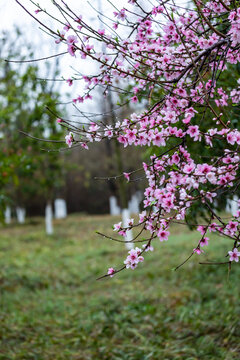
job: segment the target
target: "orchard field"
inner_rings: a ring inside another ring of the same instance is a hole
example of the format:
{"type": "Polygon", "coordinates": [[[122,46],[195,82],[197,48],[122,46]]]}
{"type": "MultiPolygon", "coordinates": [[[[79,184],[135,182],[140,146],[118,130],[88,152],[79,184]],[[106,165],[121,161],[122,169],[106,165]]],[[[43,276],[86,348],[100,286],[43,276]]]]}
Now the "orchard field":
{"type": "MultiPolygon", "coordinates": [[[[34,219],[26,225],[1,228],[0,253],[0,359],[47,360],[71,359],[76,360],[144,360],[221,359],[225,360],[240,359],[240,325],[239,282],[240,268],[234,264],[229,275],[227,266],[210,266],[198,265],[200,257],[196,255],[177,271],[172,270],[190,254],[197,241],[196,234],[179,225],[173,228],[169,242],[160,243],[156,240],[154,252],[146,254],[144,263],[139,265],[137,269],[124,271],[114,277],[96,281],[97,277],[105,273],[109,266],[120,265],[126,256],[126,251],[123,245],[98,237],[95,230],[111,234],[111,225],[120,219],[107,216],[96,216],[72,215],[65,220],[55,221],[55,234],[51,237],[45,236],[43,220],[39,218],[34,219]]],[[[229,250],[229,240],[212,235],[207,256],[201,255],[201,260],[222,260],[221,253],[229,250]]]]}

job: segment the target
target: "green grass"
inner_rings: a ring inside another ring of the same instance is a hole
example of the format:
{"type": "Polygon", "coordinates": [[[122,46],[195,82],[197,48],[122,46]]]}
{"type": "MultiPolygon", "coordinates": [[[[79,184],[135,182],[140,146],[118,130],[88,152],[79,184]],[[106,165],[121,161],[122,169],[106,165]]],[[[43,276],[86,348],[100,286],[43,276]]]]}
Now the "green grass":
{"type": "Polygon", "coordinates": [[[97,277],[105,273],[108,266],[119,266],[127,255],[123,245],[99,237],[95,234],[95,230],[110,234],[111,225],[119,219],[106,216],[90,216],[71,216],[66,220],[55,222],[55,235],[51,237],[45,235],[42,220],[37,224],[1,228],[0,252],[0,359],[49,360],[67,359],[90,360],[143,360],[222,359],[227,360],[240,358],[239,293],[240,266],[233,266],[230,275],[226,266],[208,266],[198,265],[199,259],[221,260],[231,245],[229,240],[213,236],[210,241],[208,255],[195,256],[176,272],[171,270],[185,259],[197,242],[196,234],[188,231],[180,226],[174,228],[170,240],[161,244],[156,240],[154,253],[147,253],[143,264],[139,265],[138,269],[124,271],[112,278],[96,281],[97,277]]]}

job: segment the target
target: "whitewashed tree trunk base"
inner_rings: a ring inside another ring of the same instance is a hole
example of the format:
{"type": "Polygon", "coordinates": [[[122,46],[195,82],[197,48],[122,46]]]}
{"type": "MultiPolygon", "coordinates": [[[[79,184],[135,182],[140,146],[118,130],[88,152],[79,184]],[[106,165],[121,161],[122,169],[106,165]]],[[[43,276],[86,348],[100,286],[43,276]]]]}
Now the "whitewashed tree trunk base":
{"type": "Polygon", "coordinates": [[[238,208],[239,210],[238,201],[239,200],[238,197],[235,195],[234,195],[232,200],[230,199],[227,200],[226,209],[227,212],[233,214],[231,215],[236,216],[237,214],[238,208]]]}
{"type": "Polygon", "coordinates": [[[237,196],[235,195],[233,196],[232,205],[232,210],[231,208],[232,212],[231,210],[233,216],[236,216],[237,215],[238,207],[238,200],[239,200],[237,196]]]}
{"type": "Polygon", "coordinates": [[[18,223],[23,224],[25,223],[25,218],[26,212],[25,208],[17,207],[16,210],[17,219],[18,223]]]}
{"type": "Polygon", "coordinates": [[[46,231],[47,235],[52,235],[53,233],[53,229],[52,218],[53,216],[52,211],[52,207],[50,203],[49,202],[46,206],[45,211],[45,221],[46,231]]]}
{"type": "Polygon", "coordinates": [[[135,195],[132,195],[131,199],[128,204],[128,208],[130,212],[130,213],[135,214],[139,214],[140,210],[139,205],[140,201],[139,200],[139,196],[137,194],[133,194],[135,195]]]}
{"type": "MultiPolygon", "coordinates": [[[[127,249],[130,250],[134,248],[134,244],[128,241],[134,240],[133,239],[133,235],[132,230],[127,230],[126,233],[125,239],[126,243],[125,244],[127,249]]],[[[130,219],[130,213],[128,209],[123,209],[122,213],[122,217],[123,227],[127,227],[128,225],[127,220],[130,219]]]]}
{"type": "Polygon", "coordinates": [[[67,210],[66,201],[63,199],[56,199],[54,202],[55,218],[58,219],[63,219],[67,217],[67,210]]]}
{"type": "Polygon", "coordinates": [[[111,196],[109,199],[110,215],[113,216],[119,215],[121,214],[121,210],[119,206],[117,204],[117,198],[115,196],[111,196]]]}
{"type": "Polygon", "coordinates": [[[11,208],[8,206],[7,206],[4,213],[5,222],[6,224],[10,224],[11,222],[11,208]]]}

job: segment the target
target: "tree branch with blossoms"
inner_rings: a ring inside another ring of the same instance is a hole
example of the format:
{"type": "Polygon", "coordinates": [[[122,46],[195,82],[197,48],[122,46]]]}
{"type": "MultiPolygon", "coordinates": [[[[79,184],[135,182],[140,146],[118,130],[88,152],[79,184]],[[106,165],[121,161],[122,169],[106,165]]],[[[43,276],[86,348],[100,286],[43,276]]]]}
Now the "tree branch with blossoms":
{"type": "MultiPolygon", "coordinates": [[[[194,226],[201,235],[189,257],[178,268],[193,256],[200,256],[209,241],[207,234],[213,232],[230,239],[232,243],[227,254],[227,261],[220,264],[228,264],[239,261],[240,210],[232,218],[226,220],[216,209],[223,193],[230,198],[239,186],[240,140],[239,124],[231,120],[240,102],[240,81],[234,78],[231,86],[221,80],[226,74],[230,74],[240,61],[240,9],[237,2],[228,0],[202,1],[194,0],[190,9],[177,5],[173,0],[157,1],[150,7],[150,2],[140,3],[136,0],[129,0],[126,7],[119,9],[114,5],[112,17],[105,15],[103,28],[98,29],[82,16],[76,13],[63,1],[52,1],[59,13],[59,17],[51,14],[37,4],[35,14],[31,14],[21,2],[16,0],[55,40],[68,54],[70,63],[72,58],[78,58],[91,64],[97,64],[99,71],[94,75],[85,73],[65,80],[71,86],[76,80],[85,83],[84,91],[73,98],[72,102],[81,112],[81,104],[92,100],[96,94],[96,89],[105,97],[110,90],[119,94],[118,107],[121,103],[142,104],[140,111],[110,125],[102,121],[86,120],[84,125],[80,118],[77,124],[70,120],[56,120],[68,130],[65,139],[69,149],[76,144],[87,150],[91,142],[116,139],[123,146],[144,146],[153,150],[148,162],[143,163],[142,170],[147,181],[143,203],[144,210],[140,214],[136,224],[131,218],[127,227],[123,227],[121,223],[114,225],[114,231],[123,238],[127,231],[134,228],[138,230],[133,242],[144,241],[143,247],[130,250],[122,266],[118,270],[111,266],[105,276],[111,277],[124,269],[135,269],[144,259],[143,255],[149,250],[153,250],[153,244],[157,239],[161,242],[168,240],[171,224],[177,222],[187,222],[187,217],[196,206],[203,209],[207,224],[194,226]],[[46,16],[55,21],[52,28],[46,25],[46,16]],[[150,234],[147,238],[140,238],[146,231],[150,234]]],[[[128,180],[132,180],[134,172],[119,174],[128,180]]],[[[206,262],[211,265],[215,262],[206,262]]]]}

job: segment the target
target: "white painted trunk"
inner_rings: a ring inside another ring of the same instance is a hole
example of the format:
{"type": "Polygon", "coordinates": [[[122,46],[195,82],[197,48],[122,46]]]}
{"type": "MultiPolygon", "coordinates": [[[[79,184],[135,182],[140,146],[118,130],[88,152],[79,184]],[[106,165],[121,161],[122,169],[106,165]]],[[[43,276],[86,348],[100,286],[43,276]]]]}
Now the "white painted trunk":
{"type": "Polygon", "coordinates": [[[119,206],[117,204],[117,198],[115,196],[111,196],[109,199],[110,213],[110,215],[114,216],[119,215],[121,214],[121,210],[119,206]]]}
{"type": "Polygon", "coordinates": [[[227,212],[233,214],[231,215],[236,216],[237,212],[239,208],[238,204],[238,200],[239,200],[237,196],[235,195],[234,194],[233,199],[229,199],[227,200],[226,209],[227,212]]]}
{"type": "Polygon", "coordinates": [[[8,206],[7,206],[4,213],[5,222],[6,224],[10,224],[11,222],[11,208],[8,206]]]}
{"type": "Polygon", "coordinates": [[[238,200],[239,200],[237,196],[235,194],[233,197],[231,211],[232,215],[235,216],[237,215],[238,207],[238,200]]]}
{"type": "Polygon", "coordinates": [[[56,199],[54,203],[55,217],[57,219],[62,219],[67,217],[67,210],[66,201],[63,199],[56,199]]]}
{"type": "Polygon", "coordinates": [[[26,212],[25,208],[17,207],[16,209],[17,219],[18,223],[23,224],[25,223],[25,218],[26,212]]]}
{"type": "Polygon", "coordinates": [[[131,199],[128,204],[128,208],[130,212],[130,213],[134,214],[138,214],[140,210],[139,207],[139,196],[138,198],[137,194],[134,194],[131,198],[131,199]]]}
{"type": "Polygon", "coordinates": [[[46,232],[48,235],[52,235],[53,234],[53,230],[52,217],[53,217],[52,212],[52,207],[50,203],[49,202],[46,206],[45,211],[45,218],[46,232]]]}
{"type": "MultiPolygon", "coordinates": [[[[125,239],[126,243],[125,244],[127,249],[130,250],[134,248],[134,244],[130,242],[133,238],[133,235],[132,230],[127,230],[126,233],[125,239]]],[[[127,220],[130,219],[130,213],[128,209],[123,209],[122,213],[122,217],[123,227],[127,227],[128,225],[127,220]]]]}

